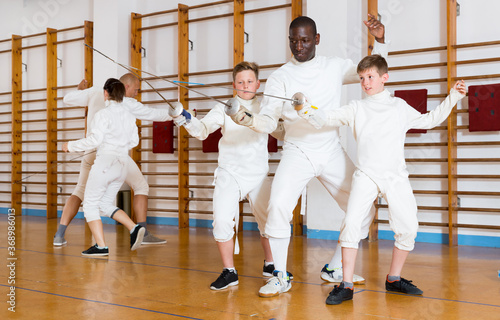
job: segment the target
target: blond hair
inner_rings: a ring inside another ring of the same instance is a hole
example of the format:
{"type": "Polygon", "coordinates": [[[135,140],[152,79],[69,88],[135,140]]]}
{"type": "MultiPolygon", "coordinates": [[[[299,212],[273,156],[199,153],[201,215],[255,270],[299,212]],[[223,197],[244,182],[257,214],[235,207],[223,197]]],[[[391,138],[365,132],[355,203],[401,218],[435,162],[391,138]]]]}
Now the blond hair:
{"type": "Polygon", "coordinates": [[[375,54],[367,56],[360,61],[357,67],[357,72],[358,74],[362,72],[372,68],[376,69],[376,70],[380,76],[388,72],[388,65],[385,59],[381,55],[375,54]]]}
{"type": "Polygon", "coordinates": [[[239,63],[233,68],[233,81],[235,81],[236,75],[241,72],[247,70],[252,70],[255,74],[257,80],[258,80],[259,72],[259,67],[257,63],[251,62],[243,61],[239,63]]]}

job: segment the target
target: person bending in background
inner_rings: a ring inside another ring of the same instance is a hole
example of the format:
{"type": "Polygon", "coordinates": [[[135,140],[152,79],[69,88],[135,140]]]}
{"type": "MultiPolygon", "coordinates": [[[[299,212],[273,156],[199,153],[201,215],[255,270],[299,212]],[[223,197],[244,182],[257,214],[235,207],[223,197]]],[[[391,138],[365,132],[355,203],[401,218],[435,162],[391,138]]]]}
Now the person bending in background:
{"type": "MultiPolygon", "coordinates": [[[[82,160],[77,184],[72,194],[67,200],[63,209],[58,229],[54,237],[53,242],[53,246],[61,246],[66,244],[65,233],[67,228],[78,212],[78,210],[84,198],[84,194],[90,169],[96,158],[96,153],[92,150],[85,154],[82,160]]],[[[167,109],[157,109],[146,107],[135,99],[138,93],[140,86],[140,81],[133,73],[127,73],[120,77],[120,81],[125,85],[125,95],[124,99],[127,103],[123,106],[138,119],[142,120],[157,121],[165,121],[173,119],[169,116],[167,109]]],[[[98,88],[87,88],[87,80],[82,80],[78,86],[78,90],[71,92],[64,96],[63,103],[68,106],[88,106],[87,123],[87,134],[89,134],[92,128],[92,121],[96,113],[105,107],[105,102],[102,89],[98,88]]],[[[131,188],[134,192],[133,204],[137,222],[142,226],[146,228],[149,186],[136,163],[130,160],[127,164],[127,173],[125,181],[131,188]]],[[[158,238],[146,229],[145,236],[143,240],[143,244],[165,244],[166,240],[158,238]]]]}
{"type": "Polygon", "coordinates": [[[79,140],[67,142],[63,145],[63,151],[68,152],[89,151],[97,148],[96,159],[90,171],[88,179],[88,185],[85,191],[83,208],[85,217],[96,243],[81,254],[87,256],[104,256],[110,254],[105,242],[102,222],[99,215],[110,217],[124,225],[130,232],[130,250],[135,250],[141,245],[145,232],[145,228],[133,222],[124,211],[114,206],[114,200],[127,174],[128,162],[133,161],[128,154],[130,149],[136,146],[139,141],[138,131],[135,118],[124,106],[123,98],[125,94],[125,86],[117,79],[109,78],[104,85],[104,98],[106,102],[106,107],[95,114],[90,133],[87,137],[79,140]]]}

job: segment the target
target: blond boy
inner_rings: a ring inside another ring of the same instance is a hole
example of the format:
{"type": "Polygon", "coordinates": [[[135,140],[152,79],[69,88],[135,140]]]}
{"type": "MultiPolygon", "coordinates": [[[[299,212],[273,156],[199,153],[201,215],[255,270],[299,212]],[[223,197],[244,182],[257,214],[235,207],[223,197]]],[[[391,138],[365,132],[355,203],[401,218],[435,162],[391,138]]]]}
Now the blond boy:
{"type": "MultiPolygon", "coordinates": [[[[215,171],[213,202],[213,234],[217,243],[223,266],[223,270],[219,277],[209,286],[213,290],[221,290],[238,284],[238,275],[234,265],[233,254],[235,246],[233,241],[235,224],[239,214],[239,201],[247,198],[257,222],[261,235],[261,242],[265,256],[263,275],[272,276],[274,265],[268,238],[263,236],[265,226],[267,218],[267,208],[270,190],[270,180],[268,176],[268,160],[269,156],[267,148],[268,134],[258,133],[246,127],[236,124],[230,116],[226,115],[224,104],[218,104],[201,120],[191,117],[184,111],[180,117],[174,117],[174,122],[184,126],[191,135],[200,140],[206,139],[210,133],[222,128],[222,137],[219,143],[218,167],[215,171]]],[[[237,93],[235,98],[241,106],[256,113],[260,112],[260,101],[256,98],[255,93],[261,85],[258,79],[258,64],[244,61],[235,66],[233,70],[233,86],[237,93]]]]}
{"type": "Polygon", "coordinates": [[[422,129],[430,129],[444,121],[458,101],[466,95],[466,88],[463,81],[456,83],[447,98],[434,110],[425,114],[421,114],[401,99],[392,97],[383,87],[389,77],[387,63],[384,58],[378,55],[372,55],[364,58],[358,65],[357,70],[363,91],[368,95],[361,101],[353,101],[340,109],[329,111],[322,111],[306,103],[302,109],[298,110],[299,115],[316,127],[349,125],[357,142],[358,164],[353,176],[350,197],[348,201],[346,216],[342,225],[339,241],[342,248],[343,281],[331,291],[326,301],[327,304],[339,304],[346,300],[351,300],[353,296],[353,275],[358,246],[361,236],[361,223],[370,213],[370,207],[379,193],[386,199],[389,207],[389,223],[395,234],[395,243],[391,265],[386,281],[386,290],[419,295],[424,293],[410,281],[401,277],[401,272],[409,252],[413,250],[418,227],[417,206],[409,180],[404,157],[404,144],[406,132],[411,128],[422,129]]]}

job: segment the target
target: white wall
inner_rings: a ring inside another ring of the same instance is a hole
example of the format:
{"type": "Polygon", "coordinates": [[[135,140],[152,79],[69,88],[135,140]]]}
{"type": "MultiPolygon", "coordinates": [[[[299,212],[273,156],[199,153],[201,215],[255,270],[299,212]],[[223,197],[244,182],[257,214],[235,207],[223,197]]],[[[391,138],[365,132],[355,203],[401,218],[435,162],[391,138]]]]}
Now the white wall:
{"type": "MultiPolygon", "coordinates": [[[[47,28],[61,29],[83,25],[85,20],[92,20],[93,3],[88,1],[66,0],[26,0],[22,1],[1,1],[0,39],[10,39],[12,34],[21,35],[27,35],[45,33],[47,28]]],[[[22,60],[27,69],[22,73],[23,90],[46,88],[46,47],[39,47],[22,51],[22,60]]],[[[60,65],[57,70],[58,84],[76,84],[83,76],[83,51],[74,44],[58,45],[58,56],[61,60],[60,65]]],[[[11,90],[11,53],[2,53],[0,57],[0,67],[3,71],[0,77],[0,92],[7,92],[11,90]]],[[[83,35],[82,29],[58,34],[58,40],[62,40],[79,37],[83,35]]],[[[23,46],[27,46],[45,43],[45,35],[22,40],[23,46]]],[[[23,145],[23,150],[30,151],[45,151],[45,143],[32,143],[23,145]]],[[[32,130],[45,129],[45,122],[23,123],[23,130],[32,130]]],[[[23,110],[44,110],[45,102],[24,103],[23,110]]],[[[45,92],[23,93],[23,100],[45,99],[45,92]]],[[[23,120],[31,120],[44,119],[45,112],[23,113],[23,120]]],[[[26,153],[22,155],[24,161],[39,161],[45,159],[45,155],[26,153]]],[[[25,184],[23,188],[30,192],[46,192],[44,185],[25,184]]],[[[45,203],[45,197],[38,195],[23,195],[23,201],[45,203]]],[[[24,171],[37,172],[46,169],[43,164],[22,165],[24,171]]],[[[24,133],[23,140],[43,140],[45,135],[38,133],[24,133]]],[[[72,112],[61,111],[58,117],[65,117],[82,116],[84,111],[72,112]]],[[[69,121],[58,126],[64,128],[83,126],[76,121],[69,121]]],[[[44,182],[45,175],[35,175],[28,180],[38,182],[44,182]]],[[[2,42],[0,46],[0,50],[7,50],[11,48],[10,42],[2,42]]],[[[5,152],[10,150],[10,144],[1,144],[0,149],[5,152]]],[[[76,182],[76,175],[63,178],[69,182],[76,182]]],[[[10,101],[11,97],[7,95],[1,95],[0,101],[10,101]]],[[[1,135],[0,141],[10,141],[9,135],[1,135]]],[[[1,161],[9,161],[10,155],[0,155],[1,161]]],[[[1,194],[2,201],[10,199],[10,194],[1,194]]],[[[1,180],[10,180],[10,174],[2,174],[1,180]]],[[[67,165],[68,170],[78,170],[78,166],[67,165]]],[[[10,186],[2,183],[2,191],[8,191],[10,186]]],[[[31,208],[44,210],[45,206],[27,206],[31,208]]],[[[2,125],[0,131],[4,132],[8,126],[2,125]]],[[[69,138],[78,138],[81,136],[69,134],[69,138]]],[[[3,121],[10,120],[10,116],[4,116],[3,121]]],[[[11,170],[5,167],[2,171],[11,170]]],[[[65,137],[59,133],[59,138],[65,137]]]]}
{"type": "Polygon", "coordinates": [[[59,29],[68,27],[72,27],[92,17],[92,11],[93,1],[65,0],[23,0],[19,1],[1,1],[2,13],[0,39],[10,38],[11,34],[27,35],[44,32],[47,27],[59,29]]]}

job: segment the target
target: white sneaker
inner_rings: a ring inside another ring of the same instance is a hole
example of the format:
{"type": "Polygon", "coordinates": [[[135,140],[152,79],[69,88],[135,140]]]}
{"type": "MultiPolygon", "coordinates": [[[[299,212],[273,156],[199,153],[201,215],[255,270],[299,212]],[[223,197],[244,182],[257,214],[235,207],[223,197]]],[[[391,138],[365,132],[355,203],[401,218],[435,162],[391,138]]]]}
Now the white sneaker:
{"type": "Polygon", "coordinates": [[[353,275],[353,284],[356,285],[360,285],[365,284],[366,280],[361,276],[354,274],[353,275]]]}
{"type": "MultiPolygon", "coordinates": [[[[343,279],[343,275],[342,268],[338,268],[331,270],[328,269],[328,264],[327,264],[322,268],[321,273],[321,278],[325,281],[336,283],[340,283],[343,279]]],[[[359,285],[361,284],[365,284],[366,280],[362,277],[358,275],[354,274],[353,277],[353,284],[359,285]]]]}
{"type": "Polygon", "coordinates": [[[273,297],[285,292],[289,291],[291,288],[291,284],[290,280],[283,278],[283,272],[279,271],[276,276],[274,276],[267,281],[266,285],[262,286],[259,291],[259,297],[273,297]]]}

